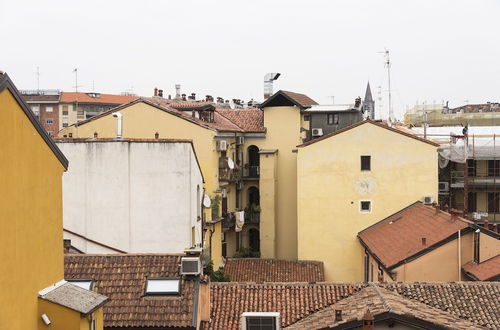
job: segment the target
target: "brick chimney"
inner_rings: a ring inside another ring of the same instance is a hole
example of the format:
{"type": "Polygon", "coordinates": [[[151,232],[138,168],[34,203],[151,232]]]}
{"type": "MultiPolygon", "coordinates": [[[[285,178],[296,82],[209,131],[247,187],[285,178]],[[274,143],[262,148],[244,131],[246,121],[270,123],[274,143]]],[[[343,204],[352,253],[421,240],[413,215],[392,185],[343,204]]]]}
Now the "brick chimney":
{"type": "Polygon", "coordinates": [[[367,309],[363,317],[363,330],[373,330],[374,328],[374,318],[369,309],[367,309]]]}
{"type": "Polygon", "coordinates": [[[158,95],[158,88],[155,87],[154,90],[154,97],[157,97],[158,95]]]}
{"type": "Polygon", "coordinates": [[[183,101],[186,101],[186,94],[182,93],[184,94],[181,94],[181,97],[183,101]]]}
{"type": "Polygon", "coordinates": [[[157,131],[155,134],[155,139],[158,139],[159,138],[159,134],[157,131]]]}
{"type": "Polygon", "coordinates": [[[94,132],[94,138],[97,139],[98,137],[98,133],[96,132],[94,132]]]}
{"type": "Polygon", "coordinates": [[[71,244],[71,240],[69,239],[64,239],[63,242],[64,254],[70,253],[71,244]]]}
{"type": "Polygon", "coordinates": [[[423,246],[426,246],[426,237],[422,237],[421,240],[423,246]]]}

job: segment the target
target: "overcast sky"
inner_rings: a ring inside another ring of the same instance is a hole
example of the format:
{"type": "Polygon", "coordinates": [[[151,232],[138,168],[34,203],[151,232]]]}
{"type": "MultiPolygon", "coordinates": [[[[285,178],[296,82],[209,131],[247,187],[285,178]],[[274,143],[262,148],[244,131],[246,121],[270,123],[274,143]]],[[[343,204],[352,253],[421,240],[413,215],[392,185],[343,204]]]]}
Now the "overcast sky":
{"type": "Polygon", "coordinates": [[[387,117],[387,76],[382,51],[389,48],[392,63],[393,106],[397,117],[416,103],[450,101],[451,106],[500,100],[500,0],[421,0],[417,1],[385,0],[274,1],[270,0],[172,1],[89,0],[85,1],[14,1],[0,0],[1,15],[0,20],[0,70],[6,71],[20,89],[37,88],[37,66],[40,71],[40,88],[54,88],[70,91],[74,90],[75,80],[73,69],[78,68],[79,90],[114,93],[132,90],[139,95],[152,96],[154,86],[164,89],[166,94],[175,94],[174,84],[181,83],[183,92],[247,100],[263,98],[263,78],[266,72],[279,72],[283,75],[275,82],[274,90],[282,89],[305,93],[322,104],[332,103],[331,96],[335,96],[335,103],[347,103],[364,94],[367,81],[371,82],[373,97],[378,100],[378,86],[382,86],[383,117],[387,117]]]}

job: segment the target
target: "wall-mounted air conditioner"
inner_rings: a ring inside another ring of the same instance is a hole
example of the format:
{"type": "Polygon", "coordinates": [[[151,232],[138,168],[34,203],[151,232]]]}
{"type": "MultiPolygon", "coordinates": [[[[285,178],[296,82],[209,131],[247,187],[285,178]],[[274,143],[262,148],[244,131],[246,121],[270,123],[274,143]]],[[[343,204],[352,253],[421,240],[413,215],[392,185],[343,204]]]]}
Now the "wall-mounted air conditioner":
{"type": "Polygon", "coordinates": [[[312,136],[314,137],[318,137],[323,135],[323,131],[322,128],[313,128],[312,131],[312,136]]]}
{"type": "Polygon", "coordinates": [[[447,182],[439,182],[439,193],[441,194],[445,194],[449,192],[449,183],[447,182]]]}
{"type": "Polygon", "coordinates": [[[200,258],[196,257],[182,257],[181,260],[181,272],[180,270],[181,275],[197,275],[201,274],[201,263],[200,258]]]}
{"type": "Polygon", "coordinates": [[[239,136],[238,138],[237,136],[236,143],[238,145],[243,145],[244,143],[244,138],[243,136],[239,136]]]}
{"type": "Polygon", "coordinates": [[[423,199],[423,203],[427,205],[433,204],[434,200],[432,196],[424,196],[423,199]]]}
{"type": "Polygon", "coordinates": [[[218,151],[226,151],[227,149],[227,141],[223,140],[221,140],[216,142],[217,150],[218,151]]]}

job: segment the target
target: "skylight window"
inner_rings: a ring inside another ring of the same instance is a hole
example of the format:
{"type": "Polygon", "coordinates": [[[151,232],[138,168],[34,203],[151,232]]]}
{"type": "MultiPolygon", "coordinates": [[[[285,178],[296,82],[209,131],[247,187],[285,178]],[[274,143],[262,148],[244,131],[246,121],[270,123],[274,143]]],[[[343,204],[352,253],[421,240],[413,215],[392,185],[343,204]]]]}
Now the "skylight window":
{"type": "Polygon", "coordinates": [[[94,286],[94,281],[90,279],[67,279],[69,280],[66,280],[72,284],[87,290],[92,290],[94,286]]]}
{"type": "Polygon", "coordinates": [[[146,286],[146,295],[164,295],[179,294],[180,290],[180,278],[148,278],[146,286]]]}

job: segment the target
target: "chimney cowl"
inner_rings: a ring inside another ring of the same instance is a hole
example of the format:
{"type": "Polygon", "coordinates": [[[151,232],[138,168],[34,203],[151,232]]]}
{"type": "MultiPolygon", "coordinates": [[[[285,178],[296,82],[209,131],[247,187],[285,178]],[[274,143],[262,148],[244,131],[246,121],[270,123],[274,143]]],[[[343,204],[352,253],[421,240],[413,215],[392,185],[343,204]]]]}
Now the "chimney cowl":
{"type": "Polygon", "coordinates": [[[158,90],[158,95],[159,97],[163,97],[163,90],[161,89],[158,90]]]}

